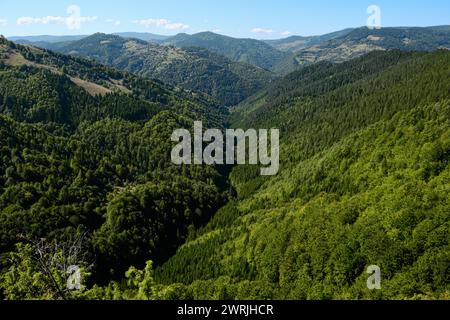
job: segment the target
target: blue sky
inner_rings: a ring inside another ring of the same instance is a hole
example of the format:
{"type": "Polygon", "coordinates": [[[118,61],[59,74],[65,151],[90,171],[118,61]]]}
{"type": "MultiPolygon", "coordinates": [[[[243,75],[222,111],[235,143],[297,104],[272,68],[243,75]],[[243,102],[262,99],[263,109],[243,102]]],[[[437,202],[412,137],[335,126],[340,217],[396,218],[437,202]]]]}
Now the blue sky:
{"type": "Polygon", "coordinates": [[[264,39],[279,38],[291,35],[314,35],[365,25],[368,17],[366,10],[371,5],[378,5],[381,9],[382,26],[425,26],[450,24],[450,0],[349,0],[345,1],[321,0],[149,0],[129,0],[125,1],[109,0],[41,0],[37,1],[25,0],[0,0],[0,33],[8,36],[89,34],[97,32],[113,33],[126,31],[147,32],[169,35],[181,32],[194,33],[208,30],[236,37],[248,37],[264,39]],[[75,5],[80,8],[80,15],[75,15],[79,24],[69,24],[67,10],[70,5],[75,5]]]}

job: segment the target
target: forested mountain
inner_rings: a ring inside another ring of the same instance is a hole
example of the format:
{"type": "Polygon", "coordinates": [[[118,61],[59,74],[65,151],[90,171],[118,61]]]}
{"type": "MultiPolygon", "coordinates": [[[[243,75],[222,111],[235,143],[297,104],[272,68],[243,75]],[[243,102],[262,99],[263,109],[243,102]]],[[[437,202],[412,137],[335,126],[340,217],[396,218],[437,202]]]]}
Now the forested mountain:
{"type": "MultiPolygon", "coordinates": [[[[89,35],[62,36],[51,36],[44,35],[40,36],[24,36],[8,37],[9,40],[19,44],[34,44],[38,43],[45,44],[52,44],[65,42],[76,41],[80,40],[89,36],[89,35]]],[[[169,36],[160,35],[156,34],[149,33],[133,32],[119,32],[113,34],[124,38],[137,39],[153,43],[159,43],[169,38],[169,36]]]]}
{"type": "Polygon", "coordinates": [[[339,31],[327,34],[316,36],[292,36],[282,39],[273,40],[269,40],[265,41],[267,43],[277,49],[282,51],[295,52],[299,51],[302,49],[316,45],[338,38],[342,37],[350,33],[354,29],[350,28],[339,31]]]}
{"type": "Polygon", "coordinates": [[[16,43],[20,44],[41,43],[48,43],[46,44],[74,41],[80,40],[88,36],[88,35],[63,36],[53,36],[44,35],[40,36],[23,36],[9,37],[8,40],[13,41],[16,43]]]}
{"type": "Polygon", "coordinates": [[[193,46],[205,48],[226,56],[235,61],[243,61],[272,71],[278,74],[285,75],[306,65],[321,61],[342,62],[359,57],[373,51],[380,50],[431,51],[441,48],[450,48],[450,26],[438,26],[423,28],[386,28],[371,30],[366,27],[351,29],[347,29],[323,35],[306,37],[298,36],[292,36],[285,39],[262,41],[250,39],[237,39],[207,32],[192,35],[182,34],[169,38],[163,42],[180,47],[193,46]]]}
{"type": "Polygon", "coordinates": [[[122,70],[128,71],[143,77],[160,80],[166,83],[209,94],[224,105],[229,106],[235,105],[264,87],[274,77],[270,72],[244,63],[237,63],[215,53],[199,48],[187,48],[181,49],[169,46],[160,46],[136,39],[128,39],[112,35],[96,34],[79,41],[46,45],[45,47],[62,53],[90,58],[122,70]]]}
{"type": "Polygon", "coordinates": [[[349,30],[344,30],[343,34],[338,37],[302,48],[300,47],[293,49],[296,53],[291,62],[285,62],[289,70],[302,65],[322,61],[341,62],[361,56],[373,51],[380,50],[391,50],[396,49],[406,51],[431,51],[443,48],[450,48],[450,26],[437,26],[439,27],[415,28],[384,28],[371,30],[365,27],[349,30]]]}
{"type": "MultiPolygon", "coordinates": [[[[450,51],[422,52],[446,45],[446,27],[435,27],[433,39],[421,38],[420,32],[414,32],[415,46],[397,49],[399,30],[371,31],[371,39],[387,47],[350,60],[352,53],[341,60],[323,59],[274,81],[229,111],[208,95],[151,80],[153,74],[165,70],[175,77],[196,57],[191,70],[201,69],[198,60],[213,71],[204,83],[230,72],[246,75],[245,82],[267,72],[234,62],[218,49],[159,47],[140,40],[97,34],[77,42],[58,44],[68,55],[16,44],[0,37],[0,298],[15,299],[432,299],[449,299],[450,232],[450,51]],[[181,128],[191,129],[194,121],[202,119],[205,128],[224,128],[229,122],[234,128],[281,129],[280,172],[274,177],[260,177],[260,166],[175,166],[170,159],[172,131],[181,128]],[[59,245],[83,236],[83,287],[74,293],[58,290],[67,284],[58,267],[42,270],[42,256],[36,259],[36,247],[50,250],[50,258],[58,260],[66,254],[59,245]],[[382,273],[382,290],[367,291],[367,266],[378,265],[382,273]],[[86,56],[127,71],[121,71],[78,56],[86,56]],[[157,63],[148,58],[149,54],[160,57],[157,63]]],[[[357,43],[368,37],[364,29],[356,29],[318,46],[340,41],[357,43]]],[[[211,95],[225,100],[236,91],[222,82],[211,95]]],[[[205,33],[198,45],[214,42],[217,35],[205,33]]],[[[192,81],[203,82],[201,74],[192,74],[192,81]]],[[[252,94],[249,90],[246,95],[232,96],[237,102],[252,94]]],[[[230,54],[236,42],[229,39],[230,54]]]]}
{"type": "Polygon", "coordinates": [[[273,178],[260,177],[258,168],[238,165],[231,174],[231,181],[238,194],[236,199],[220,210],[206,227],[192,234],[189,241],[163,266],[156,270],[156,279],[164,284],[183,283],[172,287],[177,297],[223,299],[390,299],[448,297],[450,250],[449,240],[450,182],[450,52],[443,50],[431,53],[376,52],[341,65],[320,63],[293,74],[238,108],[234,123],[237,127],[266,128],[274,127],[282,130],[281,155],[282,171],[273,178]],[[383,280],[382,290],[375,292],[366,289],[366,269],[370,264],[381,267],[383,280]]]}
{"type": "Polygon", "coordinates": [[[269,70],[275,70],[277,65],[292,55],[276,49],[262,41],[251,39],[238,39],[209,32],[194,34],[195,35],[181,34],[167,39],[162,43],[182,48],[195,46],[210,50],[227,57],[232,60],[238,62],[243,62],[269,70]]]}
{"type": "Polygon", "coordinates": [[[121,32],[119,33],[115,33],[113,34],[124,38],[133,39],[137,39],[152,43],[160,43],[170,37],[156,34],[149,33],[129,32],[121,32]]]}
{"type": "MultiPolygon", "coordinates": [[[[362,56],[372,51],[387,50],[418,51],[431,51],[443,48],[450,48],[450,26],[436,26],[434,27],[406,27],[386,28],[370,30],[366,27],[346,29],[332,33],[316,36],[293,36],[283,39],[262,41],[253,39],[238,39],[209,32],[204,32],[192,35],[184,34],[168,37],[143,33],[119,33],[115,35],[129,39],[121,41],[133,41],[137,39],[147,42],[169,46],[165,50],[152,46],[150,52],[157,62],[161,61],[160,56],[176,56],[181,53],[174,54],[171,45],[185,50],[193,47],[202,48],[226,57],[234,62],[241,62],[265,69],[279,75],[286,75],[307,65],[318,62],[327,61],[340,63],[362,56]],[[158,54],[155,50],[162,52],[158,54]]],[[[31,44],[41,47],[66,53],[71,52],[67,48],[77,52],[77,46],[84,46],[83,36],[79,36],[80,39],[59,37],[50,37],[48,41],[43,37],[32,37],[20,38],[21,43],[31,44]],[[82,40],[76,44],[74,40],[82,40]]],[[[264,75],[261,70],[250,69],[246,68],[250,75],[250,87],[260,87],[260,83],[254,83],[256,79],[263,81],[267,78],[268,74],[264,75]]],[[[91,57],[111,46],[94,44],[101,48],[92,48],[86,52],[86,56],[91,57]]],[[[101,37],[110,37],[103,35],[94,35],[90,40],[121,42],[118,39],[97,39],[101,37]]],[[[198,75],[194,75],[189,79],[182,78],[188,88],[198,75]]],[[[204,92],[214,91],[201,81],[202,85],[192,89],[206,88],[204,92]]],[[[226,68],[223,61],[219,62],[212,57],[213,64],[217,64],[222,68],[226,68]]],[[[179,83],[170,82],[170,77],[160,79],[174,85],[179,83]]],[[[136,54],[128,52],[124,56],[132,55],[136,59],[136,54]]],[[[185,58],[189,61],[199,59],[195,57],[185,58]]],[[[224,85],[225,90],[229,89],[229,82],[224,85]]],[[[245,73],[236,75],[245,79],[245,73]]],[[[181,75],[186,70],[181,68],[181,75]]],[[[203,79],[212,75],[208,73],[203,79]]],[[[195,62],[192,67],[196,70],[195,62]]],[[[218,85],[217,92],[221,91],[218,85]]],[[[98,55],[103,58],[103,53],[98,55]]],[[[230,89],[227,94],[232,94],[230,89]]],[[[170,61],[165,63],[172,65],[170,61]]],[[[214,76],[211,82],[215,82],[214,76]]]]}
{"type": "MultiPolygon", "coordinates": [[[[32,280],[36,273],[29,269],[32,278],[3,273],[9,265],[10,253],[20,241],[28,243],[34,239],[67,239],[79,233],[85,234],[85,253],[95,262],[90,271],[95,283],[121,276],[132,265],[143,266],[149,258],[161,264],[183,243],[189,228],[198,227],[207,222],[215,211],[226,199],[226,180],[216,167],[180,167],[171,164],[170,155],[172,144],[170,137],[175,129],[192,127],[192,121],[201,119],[210,127],[221,127],[225,120],[225,111],[205,96],[175,89],[166,85],[108,68],[88,60],[53,53],[32,47],[17,45],[0,37],[0,160],[0,291],[10,297],[25,298],[48,287],[45,281],[32,280]],[[8,285],[10,280],[18,285],[8,285]]],[[[62,298],[49,293],[46,298],[62,298]]]]}

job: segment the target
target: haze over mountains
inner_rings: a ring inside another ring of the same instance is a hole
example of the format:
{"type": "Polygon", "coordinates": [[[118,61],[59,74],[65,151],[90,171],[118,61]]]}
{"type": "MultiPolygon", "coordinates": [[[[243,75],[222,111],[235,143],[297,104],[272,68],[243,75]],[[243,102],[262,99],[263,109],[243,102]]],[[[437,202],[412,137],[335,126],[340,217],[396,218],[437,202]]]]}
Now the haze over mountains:
{"type": "MultiPolygon", "coordinates": [[[[156,50],[167,51],[166,46],[172,46],[183,49],[193,47],[203,48],[221,55],[233,61],[249,64],[272,72],[279,75],[285,75],[305,65],[320,61],[342,62],[368,53],[372,51],[398,49],[408,51],[430,51],[442,48],[450,48],[450,26],[438,26],[436,27],[417,28],[411,27],[385,28],[378,30],[370,30],[366,27],[343,30],[319,36],[304,37],[300,36],[292,36],[284,39],[265,41],[250,39],[238,39],[209,32],[204,32],[192,35],[180,34],[170,37],[144,33],[119,33],[114,35],[129,39],[137,39],[159,45],[154,47],[155,61],[162,62],[156,50]]],[[[77,45],[83,46],[83,39],[93,40],[87,36],[62,37],[43,37],[32,37],[10,38],[21,43],[32,44],[49,49],[67,53],[77,45]],[[81,41],[76,44],[70,42],[81,41]]],[[[81,54],[92,58],[96,53],[84,50],[81,54]]],[[[145,58],[150,61],[153,56],[151,55],[145,58]]],[[[119,41],[116,46],[124,43],[119,41]]]]}
{"type": "MultiPolygon", "coordinates": [[[[9,40],[24,44],[29,43],[54,43],[80,40],[89,36],[89,35],[60,36],[49,36],[44,35],[40,36],[23,36],[9,37],[9,40]]],[[[132,38],[150,42],[161,42],[170,37],[166,36],[149,33],[127,32],[122,33],[115,33],[112,35],[117,35],[126,38],[132,38]]]]}
{"type": "Polygon", "coordinates": [[[276,49],[262,41],[251,39],[238,39],[220,35],[210,32],[204,32],[192,35],[180,34],[165,40],[164,43],[178,47],[200,47],[208,49],[223,55],[235,61],[248,63],[268,70],[275,71],[278,64],[282,63],[289,55],[276,49]]]}
{"type": "Polygon", "coordinates": [[[450,27],[446,26],[440,27],[418,28],[386,28],[371,30],[367,28],[361,28],[345,31],[338,36],[332,39],[314,44],[307,47],[292,47],[295,54],[295,60],[297,65],[302,65],[320,61],[342,62],[365,54],[377,50],[388,50],[397,49],[405,51],[431,51],[442,48],[450,49],[450,27]]]}
{"type": "Polygon", "coordinates": [[[240,102],[264,87],[274,76],[270,71],[244,63],[235,62],[214,52],[198,47],[178,48],[171,46],[160,46],[137,39],[124,38],[116,35],[95,34],[77,41],[57,43],[37,44],[42,47],[63,53],[89,58],[110,66],[152,79],[157,79],[170,84],[197,91],[206,93],[219,100],[222,104],[230,106],[240,102]]]}

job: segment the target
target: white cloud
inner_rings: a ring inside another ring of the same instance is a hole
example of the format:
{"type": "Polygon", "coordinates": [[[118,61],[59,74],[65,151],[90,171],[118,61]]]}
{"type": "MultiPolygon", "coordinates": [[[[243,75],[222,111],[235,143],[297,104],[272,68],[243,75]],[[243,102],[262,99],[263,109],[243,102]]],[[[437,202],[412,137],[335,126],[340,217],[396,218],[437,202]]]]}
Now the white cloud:
{"type": "Polygon", "coordinates": [[[33,17],[26,16],[17,18],[17,24],[20,25],[41,24],[45,24],[45,25],[54,23],[59,24],[64,24],[70,29],[81,29],[81,23],[90,22],[97,20],[97,16],[81,16],[81,11],[80,7],[76,6],[70,6],[66,9],[69,16],[55,16],[33,17]]]}
{"type": "Polygon", "coordinates": [[[66,19],[65,17],[55,16],[47,16],[45,17],[34,18],[32,17],[22,17],[18,18],[17,23],[18,25],[39,24],[60,23],[65,23],[66,19]]]}
{"type": "Polygon", "coordinates": [[[6,26],[8,21],[7,19],[0,19],[0,26],[6,26]]]}
{"type": "Polygon", "coordinates": [[[174,23],[166,19],[146,19],[142,20],[137,20],[133,21],[134,23],[147,27],[154,27],[169,30],[181,31],[186,30],[190,28],[190,26],[182,23],[174,23]]]}
{"type": "Polygon", "coordinates": [[[80,29],[81,23],[90,22],[97,20],[96,16],[90,17],[86,17],[78,16],[80,17],[72,16],[74,17],[51,16],[47,16],[43,17],[21,17],[16,20],[18,25],[41,24],[45,24],[45,25],[53,23],[61,24],[65,24],[70,29],[80,29]]]}
{"type": "Polygon", "coordinates": [[[289,36],[293,33],[289,31],[284,31],[286,32],[282,32],[281,35],[284,36],[289,36]]]}
{"type": "Polygon", "coordinates": [[[115,24],[113,25],[117,26],[121,25],[121,21],[113,19],[106,19],[105,22],[115,24]]]}
{"type": "Polygon", "coordinates": [[[258,34],[264,34],[269,35],[273,33],[273,30],[269,29],[259,28],[254,28],[250,31],[253,33],[258,34]]]}

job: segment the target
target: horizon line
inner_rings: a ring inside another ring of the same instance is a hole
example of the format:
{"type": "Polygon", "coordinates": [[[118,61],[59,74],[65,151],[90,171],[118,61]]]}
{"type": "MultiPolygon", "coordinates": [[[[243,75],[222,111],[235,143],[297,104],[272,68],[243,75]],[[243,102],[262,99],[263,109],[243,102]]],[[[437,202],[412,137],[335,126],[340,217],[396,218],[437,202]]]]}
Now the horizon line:
{"type": "MultiPolygon", "coordinates": [[[[321,36],[350,29],[356,30],[357,29],[366,28],[366,26],[360,26],[356,27],[348,27],[325,33],[319,34],[308,35],[294,34],[284,37],[270,39],[260,38],[242,37],[238,37],[208,30],[191,33],[187,32],[181,32],[169,35],[160,34],[151,32],[131,31],[122,31],[110,33],[102,32],[96,32],[89,34],[39,34],[19,35],[3,36],[8,39],[13,38],[40,37],[88,37],[97,34],[115,35],[128,33],[145,34],[149,34],[161,37],[165,37],[169,38],[174,36],[186,34],[187,35],[195,35],[205,33],[211,33],[227,37],[238,39],[250,39],[262,41],[271,41],[276,40],[287,39],[293,37],[317,37],[321,36]]],[[[450,24],[445,24],[443,25],[435,25],[419,26],[415,25],[407,26],[384,26],[380,29],[390,29],[413,28],[429,28],[446,27],[450,27],[450,24]]]]}

